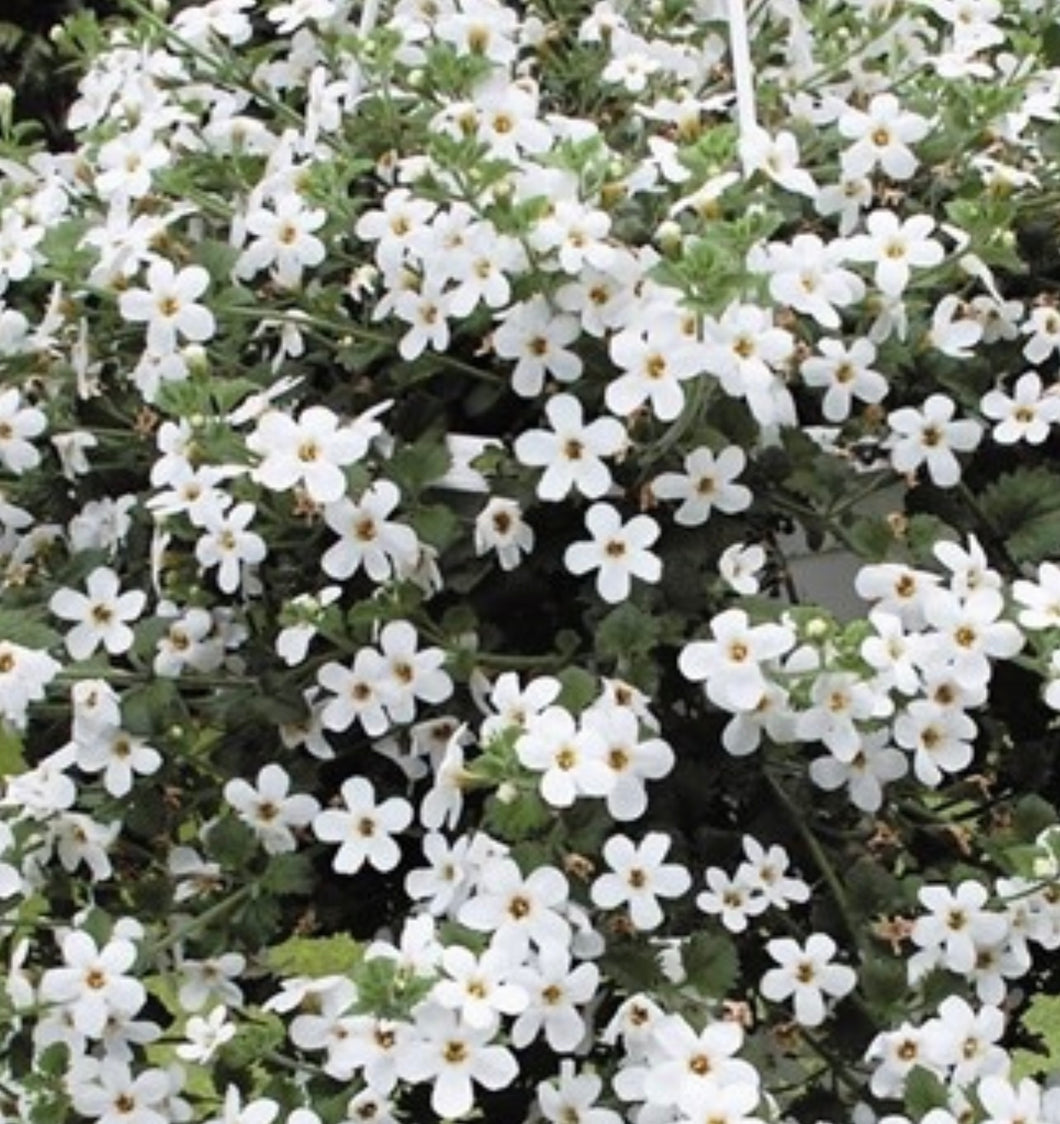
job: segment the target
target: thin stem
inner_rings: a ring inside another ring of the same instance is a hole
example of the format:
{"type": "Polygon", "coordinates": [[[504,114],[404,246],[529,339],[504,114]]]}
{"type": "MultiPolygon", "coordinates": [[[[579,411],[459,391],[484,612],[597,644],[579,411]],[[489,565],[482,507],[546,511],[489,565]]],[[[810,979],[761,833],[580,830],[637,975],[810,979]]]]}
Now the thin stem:
{"type": "Polygon", "coordinates": [[[834,867],[818,841],[807,825],[805,811],[796,807],[789,794],[769,770],[763,770],[764,779],[780,803],[810,852],[830,891],[844,924],[856,947],[860,948],[863,942],[861,930],[854,916],[841,881],[834,867]]]}
{"type": "MultiPolygon", "coordinates": [[[[397,341],[385,332],[377,332],[353,323],[335,321],[299,310],[287,314],[270,311],[265,319],[271,321],[290,322],[303,327],[315,327],[368,342],[393,347],[397,341]]],[[[478,380],[497,385],[506,382],[503,376],[478,367],[447,354],[431,351],[427,357],[448,369],[460,371],[478,380]]],[[[227,306],[223,312],[260,321],[263,317],[260,308],[239,306],[227,306]]]]}
{"type": "Polygon", "coordinates": [[[181,943],[188,937],[218,920],[250,898],[257,892],[257,884],[248,882],[230,895],[173,929],[165,936],[151,946],[151,952],[156,956],[181,943]]]}

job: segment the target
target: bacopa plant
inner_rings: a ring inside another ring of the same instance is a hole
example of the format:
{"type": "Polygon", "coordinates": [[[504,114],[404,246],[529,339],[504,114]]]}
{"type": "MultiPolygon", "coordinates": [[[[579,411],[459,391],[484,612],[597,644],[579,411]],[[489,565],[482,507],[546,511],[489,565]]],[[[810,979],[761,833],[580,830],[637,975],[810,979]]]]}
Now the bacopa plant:
{"type": "Polygon", "coordinates": [[[126,1],[121,18],[71,17],[52,38],[80,79],[60,152],[0,99],[0,1117],[45,1124],[345,1124],[467,1119],[552,1124],[1003,1124],[1060,1121],[1060,738],[1060,39],[1053,1],[725,1],[215,0],[202,4],[126,1]]]}

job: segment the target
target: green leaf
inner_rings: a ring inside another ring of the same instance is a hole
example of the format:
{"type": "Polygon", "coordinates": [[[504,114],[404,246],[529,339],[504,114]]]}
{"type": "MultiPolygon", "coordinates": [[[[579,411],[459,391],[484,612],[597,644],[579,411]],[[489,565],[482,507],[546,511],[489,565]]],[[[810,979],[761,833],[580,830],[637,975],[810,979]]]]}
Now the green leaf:
{"type": "Polygon", "coordinates": [[[1060,1070],[1060,996],[1039,993],[1032,998],[1020,1021],[1025,1030],[1038,1039],[1043,1052],[1019,1051],[1018,1064],[1025,1069],[1019,1076],[1050,1073],[1060,1070]]]}
{"type": "Polygon", "coordinates": [[[178,692],[174,681],[169,679],[157,679],[150,683],[132,688],[121,697],[122,726],[130,733],[139,736],[146,736],[165,729],[180,719],[182,711],[178,692]]]}
{"type": "Polygon", "coordinates": [[[1013,807],[1012,818],[1012,828],[1017,837],[1026,841],[1033,842],[1042,831],[1058,823],[1057,811],[1049,801],[1034,793],[1028,793],[1021,797],[1013,807]]]}
{"type": "Polygon", "coordinates": [[[360,963],[363,955],[363,945],[346,934],[335,934],[327,937],[292,937],[266,951],[265,960],[268,967],[277,974],[285,976],[305,976],[316,977],[332,975],[347,975],[360,963]]]}
{"type": "Polygon", "coordinates": [[[266,891],[278,895],[307,896],[313,892],[316,882],[311,861],[306,855],[294,853],[283,853],[271,857],[261,880],[261,885],[266,891]]]}
{"type": "Polygon", "coordinates": [[[703,995],[712,998],[721,998],[731,990],[739,974],[739,962],[735,944],[726,934],[701,932],[693,935],[682,949],[682,961],[689,981],[703,995]]]}
{"type": "Polygon", "coordinates": [[[651,615],[627,600],[604,617],[597,628],[595,636],[596,651],[601,657],[623,661],[634,655],[651,651],[658,641],[660,630],[659,622],[651,615]]]}
{"type": "Polygon", "coordinates": [[[982,509],[1014,559],[1019,562],[1040,562],[1060,553],[1060,475],[1045,468],[1018,469],[1004,475],[985,488],[979,500],[982,509]]]}
{"type": "Polygon", "coordinates": [[[1060,67],[1060,23],[1049,23],[1042,32],[1042,52],[1049,67],[1060,67]]]}
{"type": "Polygon", "coordinates": [[[933,1109],[947,1107],[949,1101],[946,1087],[934,1073],[921,1066],[915,1066],[907,1076],[905,1087],[905,1105],[907,1115],[912,1119],[920,1120],[933,1109]]]}
{"type": "Polygon", "coordinates": [[[459,536],[459,520],[451,508],[445,505],[431,505],[420,507],[409,517],[409,521],[420,539],[441,551],[451,545],[459,536]]]}
{"type": "Polygon", "coordinates": [[[552,814],[537,792],[518,792],[512,799],[503,799],[495,793],[487,799],[483,822],[487,831],[510,843],[526,839],[538,834],[552,822],[552,814]]]}
{"type": "Polygon", "coordinates": [[[877,955],[869,955],[863,958],[858,970],[859,984],[868,1002],[885,1010],[889,1009],[894,1005],[904,1002],[907,994],[907,974],[904,962],[898,959],[877,955]]]}
{"type": "Polygon", "coordinates": [[[256,852],[258,848],[257,837],[249,827],[234,816],[228,815],[221,818],[212,826],[206,836],[205,847],[207,855],[224,866],[238,869],[243,868],[256,852]]]}
{"type": "Polygon", "coordinates": [[[847,532],[848,539],[860,555],[867,560],[877,562],[884,560],[895,543],[893,531],[886,519],[879,517],[862,517],[854,520],[847,532]]]}
{"type": "Polygon", "coordinates": [[[26,771],[27,765],[23,754],[24,744],[20,735],[12,728],[0,721],[0,776],[10,776],[17,775],[26,771]]]}
{"type": "Polygon", "coordinates": [[[277,1015],[252,1008],[248,1014],[254,1021],[241,1021],[234,1037],[222,1047],[220,1055],[224,1064],[235,1070],[243,1070],[283,1044],[286,1036],[284,1024],[277,1015]]]}
{"type": "Polygon", "coordinates": [[[598,697],[600,690],[599,682],[596,676],[579,667],[567,667],[557,675],[562,685],[556,704],[575,714],[579,713],[598,697]]]}
{"type": "Polygon", "coordinates": [[[49,649],[59,642],[59,634],[43,622],[43,613],[25,609],[16,610],[0,610],[0,636],[10,643],[34,649],[49,649]]]}
{"type": "Polygon", "coordinates": [[[414,444],[403,447],[396,452],[388,463],[388,474],[399,487],[404,495],[418,495],[423,489],[443,476],[450,467],[451,456],[443,440],[435,436],[426,436],[414,444]]]}

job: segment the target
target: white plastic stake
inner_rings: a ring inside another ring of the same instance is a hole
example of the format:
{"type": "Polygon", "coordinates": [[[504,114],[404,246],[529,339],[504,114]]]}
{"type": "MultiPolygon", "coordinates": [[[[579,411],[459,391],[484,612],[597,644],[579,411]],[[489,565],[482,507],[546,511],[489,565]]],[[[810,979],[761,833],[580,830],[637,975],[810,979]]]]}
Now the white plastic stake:
{"type": "Polygon", "coordinates": [[[730,34],[730,45],[737,106],[737,115],[741,140],[745,145],[758,132],[755,98],[754,74],[750,51],[746,6],[743,0],[728,0],[728,15],[730,34]]]}

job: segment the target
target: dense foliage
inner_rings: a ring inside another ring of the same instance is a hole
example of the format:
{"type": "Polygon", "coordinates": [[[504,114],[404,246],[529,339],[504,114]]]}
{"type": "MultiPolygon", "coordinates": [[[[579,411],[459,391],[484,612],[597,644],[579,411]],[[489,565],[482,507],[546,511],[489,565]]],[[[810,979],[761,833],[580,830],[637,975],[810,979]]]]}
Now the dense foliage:
{"type": "Polygon", "coordinates": [[[168,6],[128,0],[120,20],[75,14],[52,43],[82,76],[66,122],[73,146],[52,152],[7,101],[0,105],[0,950],[0,1114],[33,1122],[315,1124],[469,1117],[562,1124],[1059,1121],[1060,1005],[1052,955],[1059,946],[1060,479],[1058,453],[1060,45],[1053,2],[765,0],[752,9],[748,54],[738,5],[709,0],[585,4],[577,0],[224,0],[168,6]]]}

